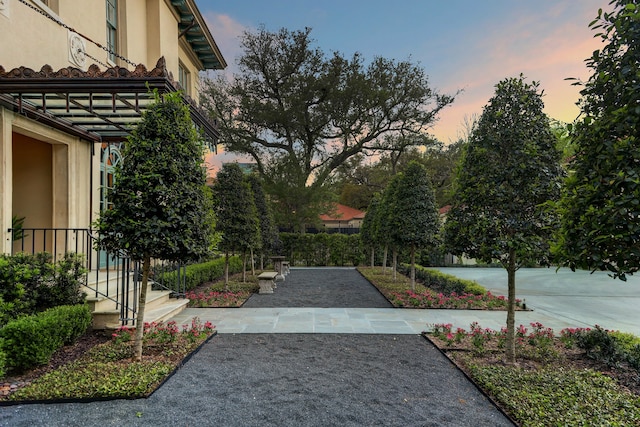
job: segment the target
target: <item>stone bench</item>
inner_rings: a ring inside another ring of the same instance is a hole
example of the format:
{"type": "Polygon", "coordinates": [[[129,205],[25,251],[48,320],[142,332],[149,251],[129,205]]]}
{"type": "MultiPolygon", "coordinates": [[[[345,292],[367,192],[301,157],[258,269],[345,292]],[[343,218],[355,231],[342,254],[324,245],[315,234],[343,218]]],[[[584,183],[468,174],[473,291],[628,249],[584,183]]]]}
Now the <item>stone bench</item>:
{"type": "Polygon", "coordinates": [[[260,288],[259,290],[259,294],[272,294],[275,286],[275,281],[278,274],[277,272],[262,272],[258,277],[259,284],[260,288]]]}

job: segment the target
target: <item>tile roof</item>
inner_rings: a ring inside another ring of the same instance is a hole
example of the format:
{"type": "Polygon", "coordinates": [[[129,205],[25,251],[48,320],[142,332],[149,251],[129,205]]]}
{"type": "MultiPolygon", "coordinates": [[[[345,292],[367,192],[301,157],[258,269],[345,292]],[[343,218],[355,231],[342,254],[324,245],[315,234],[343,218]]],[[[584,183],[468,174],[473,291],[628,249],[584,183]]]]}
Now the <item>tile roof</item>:
{"type": "Polygon", "coordinates": [[[323,221],[349,221],[355,219],[363,219],[366,213],[357,209],[353,208],[340,204],[334,204],[334,211],[327,214],[320,215],[320,219],[323,221]]]}

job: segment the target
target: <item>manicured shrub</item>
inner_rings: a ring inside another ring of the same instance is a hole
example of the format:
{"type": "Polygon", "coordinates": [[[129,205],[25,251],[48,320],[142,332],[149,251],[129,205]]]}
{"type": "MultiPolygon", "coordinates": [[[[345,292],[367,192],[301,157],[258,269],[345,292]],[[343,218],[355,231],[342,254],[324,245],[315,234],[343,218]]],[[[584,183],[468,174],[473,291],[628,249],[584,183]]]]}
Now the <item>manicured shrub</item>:
{"type": "MultiPolygon", "coordinates": [[[[5,352],[1,350],[0,351],[0,378],[2,378],[5,376],[7,369],[7,357],[5,352]]],[[[0,348],[2,348],[2,344],[0,342],[0,348]]]]}
{"type": "Polygon", "coordinates": [[[46,282],[39,287],[37,299],[37,307],[39,311],[49,308],[60,306],[81,304],[85,301],[86,294],[81,292],[81,287],[86,284],[86,270],[84,266],[84,259],[83,255],[75,253],[66,253],[63,258],[53,265],[53,280],[46,282]]]}
{"type": "Polygon", "coordinates": [[[5,352],[7,359],[7,367],[22,370],[48,363],[54,352],[66,344],[70,344],[85,333],[91,323],[91,312],[87,305],[56,307],[34,315],[22,317],[11,321],[0,330],[0,352],[5,352]]]}
{"type": "MultiPolygon", "coordinates": [[[[487,290],[476,282],[455,277],[455,276],[446,274],[436,270],[429,269],[416,265],[415,268],[416,279],[420,281],[426,286],[435,291],[448,295],[455,293],[459,295],[464,294],[484,295],[487,290]]],[[[403,264],[397,269],[403,274],[408,274],[410,266],[403,264]]]]}
{"type": "Polygon", "coordinates": [[[20,253],[12,256],[6,255],[0,255],[0,326],[12,319],[25,314],[31,314],[61,305],[72,305],[81,303],[84,299],[85,295],[80,292],[81,286],[85,284],[86,274],[83,256],[75,253],[68,253],[57,263],[53,262],[50,254],[44,253],[30,254],[20,253]]]}
{"type": "Polygon", "coordinates": [[[358,234],[349,235],[337,233],[333,234],[322,233],[312,234],[280,233],[280,237],[283,247],[282,254],[294,265],[321,266],[333,265],[338,266],[350,265],[357,266],[366,258],[365,249],[358,234]]]}
{"type": "MultiPolygon", "coordinates": [[[[224,258],[218,258],[218,259],[202,263],[193,264],[186,266],[185,279],[185,287],[187,291],[192,290],[205,283],[210,282],[223,277],[225,262],[224,258]]],[[[162,283],[166,286],[172,288],[177,282],[177,271],[160,272],[153,280],[162,283]]],[[[242,261],[240,257],[235,256],[229,258],[229,274],[242,272],[242,261]]]]}

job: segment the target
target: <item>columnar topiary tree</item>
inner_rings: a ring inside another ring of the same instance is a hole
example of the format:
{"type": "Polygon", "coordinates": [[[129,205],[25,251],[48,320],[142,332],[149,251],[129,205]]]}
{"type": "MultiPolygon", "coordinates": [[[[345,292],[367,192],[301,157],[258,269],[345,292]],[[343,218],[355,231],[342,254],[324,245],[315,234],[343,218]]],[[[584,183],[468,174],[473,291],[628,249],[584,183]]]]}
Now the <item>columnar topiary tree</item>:
{"type": "Polygon", "coordinates": [[[557,217],[542,205],[559,198],[562,173],[555,138],[551,130],[548,117],[543,113],[543,102],[537,83],[527,84],[522,76],[504,80],[496,84],[496,92],[485,107],[463,155],[454,190],[453,203],[445,225],[445,241],[448,251],[456,255],[466,255],[486,262],[499,261],[508,273],[508,301],[506,353],[508,362],[515,362],[515,271],[525,262],[548,263],[549,247],[548,240],[557,217]]]}
{"type": "Polygon", "coordinates": [[[264,269],[264,255],[270,253],[277,248],[279,239],[278,232],[275,222],[272,210],[268,202],[263,189],[261,181],[257,174],[252,174],[247,177],[247,181],[252,191],[259,221],[260,227],[260,240],[261,244],[259,248],[260,252],[260,268],[264,269]]]}
{"type": "Polygon", "coordinates": [[[260,232],[257,211],[249,184],[245,181],[243,172],[237,163],[229,163],[224,165],[218,173],[213,187],[215,198],[215,210],[217,214],[216,230],[221,234],[221,240],[218,246],[225,252],[225,287],[228,287],[229,275],[229,257],[232,252],[239,251],[247,252],[260,245],[260,232]]]}
{"type": "Polygon", "coordinates": [[[640,270],[640,6],[637,1],[616,0],[614,12],[604,13],[600,10],[596,19],[590,25],[606,45],[586,61],[593,73],[582,91],[582,118],[574,124],[571,134],[576,152],[569,166],[570,173],[560,208],[562,223],[558,237],[557,252],[560,260],[573,269],[605,270],[625,281],[625,274],[632,274],[640,270]]]}
{"type": "Polygon", "coordinates": [[[376,224],[376,228],[379,236],[384,245],[384,252],[383,269],[386,269],[386,265],[388,250],[391,249],[392,253],[392,268],[394,281],[396,279],[397,269],[397,259],[399,246],[399,242],[395,238],[393,227],[394,210],[398,201],[396,195],[398,187],[402,178],[401,174],[397,174],[392,179],[384,190],[381,203],[378,212],[376,224]]]}
{"type": "Polygon", "coordinates": [[[142,338],[147,287],[151,258],[176,261],[195,260],[207,253],[212,235],[210,223],[212,219],[211,205],[205,191],[206,172],[203,163],[203,143],[190,118],[189,111],[177,93],[160,96],[156,94],[156,101],[143,114],[142,119],[130,136],[123,151],[123,162],[116,168],[114,186],[109,192],[109,199],[113,201],[113,207],[103,212],[95,225],[100,237],[99,246],[110,251],[122,251],[136,261],[142,261],[142,279],[136,323],[136,359],[140,360],[142,355],[142,338]]]}
{"type": "Polygon", "coordinates": [[[409,249],[411,262],[411,288],[415,291],[415,258],[416,250],[429,247],[435,247],[437,243],[437,237],[439,230],[439,218],[436,206],[434,193],[426,171],[423,166],[416,162],[411,162],[401,175],[395,192],[395,202],[392,206],[390,220],[391,236],[397,247],[409,249]]]}
{"type": "Polygon", "coordinates": [[[370,203],[360,229],[360,239],[364,245],[370,247],[370,261],[371,267],[375,267],[375,248],[378,243],[378,237],[376,227],[376,217],[378,214],[378,209],[380,201],[380,197],[377,193],[370,203]]]}

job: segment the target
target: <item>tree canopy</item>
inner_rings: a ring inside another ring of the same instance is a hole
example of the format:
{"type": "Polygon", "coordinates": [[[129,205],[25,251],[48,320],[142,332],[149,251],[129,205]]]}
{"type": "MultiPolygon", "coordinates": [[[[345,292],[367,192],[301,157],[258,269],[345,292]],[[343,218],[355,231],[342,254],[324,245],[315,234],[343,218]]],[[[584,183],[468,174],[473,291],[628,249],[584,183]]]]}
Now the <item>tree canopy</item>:
{"type": "Polygon", "coordinates": [[[614,12],[606,13],[599,9],[597,17],[590,25],[606,45],[586,61],[593,73],[582,89],[581,118],[573,126],[571,133],[576,152],[569,166],[570,173],[560,207],[562,222],[558,239],[557,253],[560,260],[573,269],[605,270],[625,281],[625,274],[632,274],[640,270],[640,51],[640,7],[636,1],[616,0],[614,12]]]}
{"type": "Polygon", "coordinates": [[[276,208],[293,218],[297,227],[314,218],[323,210],[328,192],[324,192],[326,182],[336,168],[359,153],[393,149],[396,140],[382,138],[388,134],[410,136],[423,134],[434,122],[441,109],[453,102],[454,96],[439,94],[431,88],[424,70],[408,61],[397,61],[376,57],[367,65],[359,53],[347,58],[338,53],[328,56],[313,45],[309,30],[270,32],[262,28],[254,32],[246,32],[242,39],[243,54],[238,61],[240,72],[230,81],[220,77],[206,82],[206,104],[218,122],[226,151],[251,156],[264,180],[266,190],[276,197],[276,208]]]}
{"type": "Polygon", "coordinates": [[[228,285],[228,261],[230,253],[236,251],[246,252],[261,246],[260,224],[253,194],[249,184],[245,181],[243,172],[237,163],[228,163],[223,165],[217,175],[213,188],[215,204],[215,210],[217,214],[216,230],[221,234],[221,240],[218,247],[225,252],[225,285],[228,285]]]}
{"type": "Polygon", "coordinates": [[[515,272],[524,262],[548,262],[550,227],[556,218],[543,204],[558,199],[562,174],[555,138],[551,130],[548,117],[543,113],[543,102],[536,82],[529,84],[521,77],[502,80],[497,84],[495,94],[486,105],[466,147],[456,179],[452,205],[445,224],[445,243],[448,251],[456,255],[465,255],[487,262],[497,260],[507,269],[509,288],[509,307],[507,319],[507,359],[512,362],[515,357],[514,336],[515,272]]]}
{"type": "Polygon", "coordinates": [[[424,167],[416,162],[411,162],[403,174],[399,174],[399,181],[394,193],[394,201],[390,208],[391,214],[389,219],[391,232],[390,237],[396,247],[410,249],[411,265],[411,282],[412,290],[415,290],[415,250],[430,247],[435,247],[438,241],[437,236],[440,230],[438,212],[432,187],[424,167]]]}
{"type": "Polygon", "coordinates": [[[133,131],[123,149],[123,162],[116,167],[114,186],[109,191],[109,199],[113,201],[113,207],[103,212],[94,225],[99,234],[101,248],[114,252],[122,251],[134,260],[143,261],[143,272],[137,317],[136,358],[141,358],[145,302],[150,263],[151,258],[175,261],[196,260],[208,252],[213,235],[211,224],[213,215],[205,184],[206,173],[203,162],[204,145],[190,118],[189,111],[177,93],[160,96],[156,94],[156,101],[143,113],[142,120],[133,131]]]}

